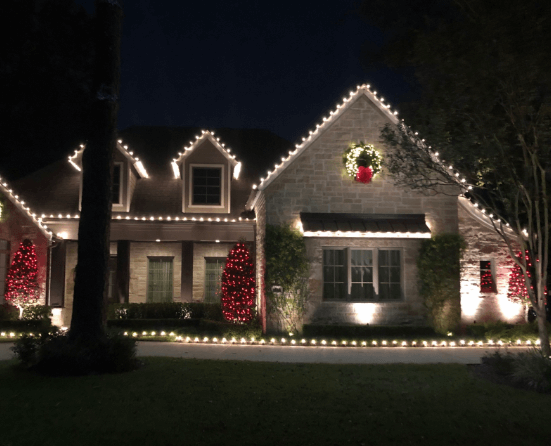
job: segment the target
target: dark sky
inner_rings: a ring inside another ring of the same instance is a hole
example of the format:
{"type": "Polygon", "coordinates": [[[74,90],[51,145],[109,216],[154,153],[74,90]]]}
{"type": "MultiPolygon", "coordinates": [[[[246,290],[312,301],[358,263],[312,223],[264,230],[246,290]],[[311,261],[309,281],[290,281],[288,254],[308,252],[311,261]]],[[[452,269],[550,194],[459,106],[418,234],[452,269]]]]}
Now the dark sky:
{"type": "MultiPolygon", "coordinates": [[[[362,44],[380,45],[383,35],[363,22],[355,12],[357,0],[263,2],[259,1],[181,1],[125,0],[124,5],[121,87],[119,129],[135,125],[197,126],[205,128],[266,128],[294,143],[305,133],[352,88],[361,83],[370,83],[393,105],[397,104],[407,89],[399,76],[389,71],[365,72],[360,59],[362,44]]],[[[75,0],[90,12],[94,12],[94,0],[75,0]]]]}

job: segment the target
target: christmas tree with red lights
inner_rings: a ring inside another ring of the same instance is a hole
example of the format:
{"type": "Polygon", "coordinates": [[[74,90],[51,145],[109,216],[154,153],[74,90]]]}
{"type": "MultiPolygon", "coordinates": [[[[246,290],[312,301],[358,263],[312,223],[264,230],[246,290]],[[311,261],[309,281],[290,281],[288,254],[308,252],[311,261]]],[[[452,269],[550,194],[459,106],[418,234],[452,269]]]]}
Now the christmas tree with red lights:
{"type": "Polygon", "coordinates": [[[251,321],[254,317],[255,297],[255,286],[254,265],[250,255],[249,251],[244,243],[238,242],[232,249],[228,255],[225,268],[222,274],[221,284],[222,298],[222,312],[225,319],[232,322],[239,322],[246,323],[251,321]]]}
{"type": "MultiPolygon", "coordinates": [[[[529,294],[526,285],[524,275],[520,266],[516,262],[511,272],[509,278],[507,297],[514,302],[520,302],[524,304],[529,304],[529,294]]],[[[525,262],[528,277],[532,278],[531,270],[533,269],[533,265],[528,253],[526,250],[523,260],[521,252],[516,255],[518,259],[525,262]]],[[[543,293],[547,294],[547,287],[543,293]]],[[[534,289],[533,284],[530,289],[534,289]]]]}
{"type": "Polygon", "coordinates": [[[15,254],[6,279],[5,299],[9,303],[17,307],[20,312],[20,320],[22,316],[25,307],[35,304],[38,300],[40,295],[40,288],[37,277],[38,273],[37,260],[34,244],[26,238],[20,245],[18,250],[15,254]]]}

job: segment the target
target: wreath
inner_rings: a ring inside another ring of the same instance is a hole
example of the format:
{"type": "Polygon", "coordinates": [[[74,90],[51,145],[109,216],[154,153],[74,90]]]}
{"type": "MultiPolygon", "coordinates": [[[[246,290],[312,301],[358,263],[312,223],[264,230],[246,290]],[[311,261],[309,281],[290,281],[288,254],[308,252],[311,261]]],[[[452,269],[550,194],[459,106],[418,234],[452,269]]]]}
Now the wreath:
{"type": "Polygon", "coordinates": [[[355,180],[363,183],[368,184],[377,173],[381,171],[382,158],[379,152],[370,144],[365,144],[362,142],[357,143],[352,143],[344,153],[343,156],[343,162],[348,175],[355,180]]]}

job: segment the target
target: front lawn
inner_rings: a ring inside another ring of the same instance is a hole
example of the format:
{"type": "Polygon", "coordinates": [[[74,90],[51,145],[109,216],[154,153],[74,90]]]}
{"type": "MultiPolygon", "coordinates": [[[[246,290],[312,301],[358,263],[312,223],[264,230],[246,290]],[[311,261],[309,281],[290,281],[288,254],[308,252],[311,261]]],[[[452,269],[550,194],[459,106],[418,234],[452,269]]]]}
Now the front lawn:
{"type": "Polygon", "coordinates": [[[15,370],[13,361],[0,361],[0,446],[97,445],[107,446],[142,445],[333,445],[360,444],[485,445],[549,444],[551,429],[548,412],[551,396],[511,388],[472,378],[464,365],[346,365],[292,364],[189,360],[173,358],[143,358],[147,366],[132,373],[71,378],[46,378],[15,370]]]}

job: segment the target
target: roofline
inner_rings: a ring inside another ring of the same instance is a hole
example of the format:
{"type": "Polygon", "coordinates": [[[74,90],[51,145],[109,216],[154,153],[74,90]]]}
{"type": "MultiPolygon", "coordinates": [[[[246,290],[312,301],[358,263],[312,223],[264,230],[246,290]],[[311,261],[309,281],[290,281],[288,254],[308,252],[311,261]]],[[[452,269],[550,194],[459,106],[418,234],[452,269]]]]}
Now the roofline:
{"type": "Polygon", "coordinates": [[[43,224],[41,218],[37,218],[36,214],[31,211],[30,207],[25,207],[25,201],[21,200],[19,196],[15,194],[11,188],[9,188],[9,184],[0,177],[0,189],[7,198],[21,211],[29,217],[31,221],[35,224],[45,237],[50,241],[53,237],[53,232],[49,230],[47,226],[43,224]]]}
{"type": "Polygon", "coordinates": [[[384,103],[384,98],[378,98],[376,91],[370,91],[370,85],[358,85],[355,91],[351,91],[349,96],[343,98],[343,102],[337,105],[335,111],[331,111],[329,117],[323,117],[321,124],[316,125],[315,129],[309,132],[309,136],[302,138],[302,143],[295,145],[295,150],[289,152],[288,158],[282,158],[282,163],[275,165],[274,171],[268,171],[267,178],[261,178],[258,190],[262,191],[270,184],[302,153],[326,131],[346,110],[362,96],[364,96],[369,100],[394,124],[398,124],[397,112],[390,112],[390,105],[384,103]]]}
{"type": "Polygon", "coordinates": [[[184,147],[184,151],[178,153],[178,158],[174,158],[172,162],[179,164],[201,144],[206,140],[210,140],[211,142],[234,166],[241,163],[235,159],[235,155],[230,155],[231,149],[225,147],[225,143],[220,142],[220,138],[213,136],[216,134],[212,131],[208,130],[202,130],[202,135],[195,135],[196,141],[190,141],[190,146],[184,147]]]}
{"type": "MultiPolygon", "coordinates": [[[[123,145],[123,141],[120,139],[117,141],[116,148],[129,160],[131,164],[136,170],[140,177],[141,178],[148,178],[149,176],[142,162],[138,157],[134,157],[132,152],[128,150],[128,145],[123,145]]],[[[85,144],[80,144],[80,147],[74,151],[74,154],[69,156],[68,159],[69,163],[73,165],[79,172],[83,169],[73,160],[76,158],[81,156],[86,146],[85,144]]]]}

